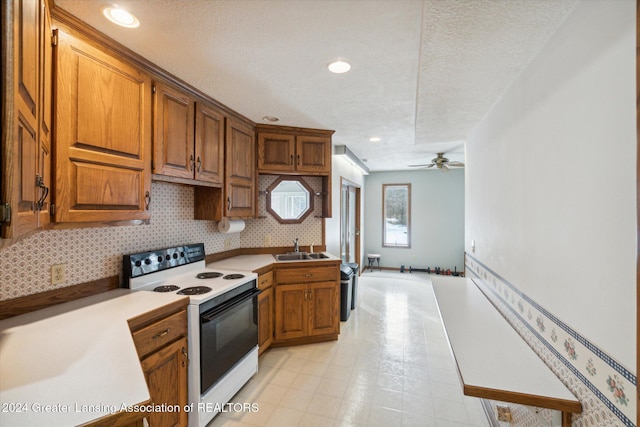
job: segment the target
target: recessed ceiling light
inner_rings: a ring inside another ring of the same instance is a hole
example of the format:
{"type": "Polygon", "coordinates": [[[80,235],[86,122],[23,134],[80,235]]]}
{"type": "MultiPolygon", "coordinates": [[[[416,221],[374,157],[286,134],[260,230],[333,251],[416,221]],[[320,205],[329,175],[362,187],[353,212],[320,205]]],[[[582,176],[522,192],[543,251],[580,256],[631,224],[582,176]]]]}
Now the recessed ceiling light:
{"type": "Polygon", "coordinates": [[[369,141],[372,142],[377,142],[381,141],[381,138],[379,137],[373,137],[369,138],[369,141]]]}
{"type": "Polygon", "coordinates": [[[339,74],[348,72],[351,68],[350,64],[344,60],[337,60],[328,64],[327,67],[331,72],[339,74]]]}
{"type": "Polygon", "coordinates": [[[139,27],[140,23],[138,19],[134,15],[127,11],[116,6],[107,6],[102,9],[103,14],[107,19],[116,24],[128,28],[135,28],[139,27]]]}
{"type": "Polygon", "coordinates": [[[265,116],[261,119],[264,121],[269,122],[278,122],[280,119],[278,117],[272,116],[265,116]]]}

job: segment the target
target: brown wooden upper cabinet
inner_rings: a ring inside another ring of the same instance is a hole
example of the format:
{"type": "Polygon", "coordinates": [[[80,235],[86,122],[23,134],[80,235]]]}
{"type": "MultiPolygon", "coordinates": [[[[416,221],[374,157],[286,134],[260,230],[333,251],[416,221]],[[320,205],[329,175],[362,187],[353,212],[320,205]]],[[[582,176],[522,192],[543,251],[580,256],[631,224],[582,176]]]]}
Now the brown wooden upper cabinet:
{"type": "Polygon", "coordinates": [[[211,105],[171,85],[159,82],[154,82],[154,138],[153,169],[154,179],[161,179],[159,176],[190,180],[196,185],[221,186],[223,182],[225,122],[223,113],[211,105]]]}
{"type": "Polygon", "coordinates": [[[51,168],[52,90],[51,70],[52,58],[52,38],[51,21],[46,0],[13,0],[2,2],[3,23],[2,27],[4,58],[12,58],[5,63],[2,87],[3,135],[0,157],[2,161],[0,213],[1,235],[2,239],[15,239],[49,223],[49,190],[51,186],[51,168]]]}
{"type": "Polygon", "coordinates": [[[264,125],[257,125],[258,139],[257,144],[258,150],[258,172],[272,174],[324,175],[331,174],[331,137],[333,131],[264,125]]]}
{"type": "Polygon", "coordinates": [[[66,33],[59,29],[57,35],[55,78],[56,92],[55,113],[56,155],[54,202],[55,206],[55,221],[76,223],[145,220],[149,218],[151,171],[151,78],[137,68],[89,42],[66,33]]]}
{"type": "Polygon", "coordinates": [[[194,191],[194,219],[220,221],[223,217],[232,218],[253,218],[256,214],[256,183],[257,177],[255,165],[255,134],[254,125],[247,121],[231,117],[226,117],[225,122],[224,147],[224,180],[222,189],[209,187],[197,186],[194,191]]]}
{"type": "Polygon", "coordinates": [[[255,130],[251,124],[235,119],[227,118],[226,125],[225,179],[224,208],[224,216],[232,218],[248,218],[255,217],[256,180],[255,161],[255,130]]]}

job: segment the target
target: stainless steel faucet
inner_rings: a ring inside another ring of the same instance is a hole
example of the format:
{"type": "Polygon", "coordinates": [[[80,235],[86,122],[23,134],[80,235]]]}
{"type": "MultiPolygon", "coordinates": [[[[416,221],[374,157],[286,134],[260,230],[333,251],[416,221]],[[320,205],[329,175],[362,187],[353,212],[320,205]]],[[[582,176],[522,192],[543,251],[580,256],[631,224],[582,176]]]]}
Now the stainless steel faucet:
{"type": "Polygon", "coordinates": [[[299,251],[299,239],[297,238],[293,241],[294,245],[294,252],[298,253],[299,251]]]}

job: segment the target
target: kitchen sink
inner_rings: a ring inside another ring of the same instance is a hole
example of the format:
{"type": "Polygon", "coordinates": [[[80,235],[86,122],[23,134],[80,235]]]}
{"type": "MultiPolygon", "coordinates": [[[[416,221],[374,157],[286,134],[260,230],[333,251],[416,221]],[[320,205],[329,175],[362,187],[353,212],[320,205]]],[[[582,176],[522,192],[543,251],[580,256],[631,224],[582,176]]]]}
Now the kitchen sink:
{"type": "Polygon", "coordinates": [[[322,253],[291,252],[284,254],[279,254],[273,255],[277,261],[295,261],[310,260],[325,259],[330,257],[322,253]]]}
{"type": "Polygon", "coordinates": [[[312,259],[324,259],[329,258],[328,256],[323,253],[310,253],[306,255],[312,259]]]}
{"type": "Polygon", "coordinates": [[[279,261],[288,261],[303,260],[307,260],[309,259],[306,253],[289,253],[285,254],[279,254],[275,255],[276,260],[279,261]]]}

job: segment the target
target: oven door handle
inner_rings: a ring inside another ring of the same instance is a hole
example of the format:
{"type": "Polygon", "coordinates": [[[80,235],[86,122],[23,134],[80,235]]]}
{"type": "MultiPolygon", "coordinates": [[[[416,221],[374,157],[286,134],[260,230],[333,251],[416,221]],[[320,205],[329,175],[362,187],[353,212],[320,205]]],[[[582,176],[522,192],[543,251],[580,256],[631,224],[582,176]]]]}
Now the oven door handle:
{"type": "Polygon", "coordinates": [[[218,306],[200,315],[200,319],[201,323],[207,323],[213,320],[212,319],[221,313],[230,309],[237,305],[238,305],[255,296],[262,291],[258,289],[253,289],[242,294],[237,297],[218,306]]]}

